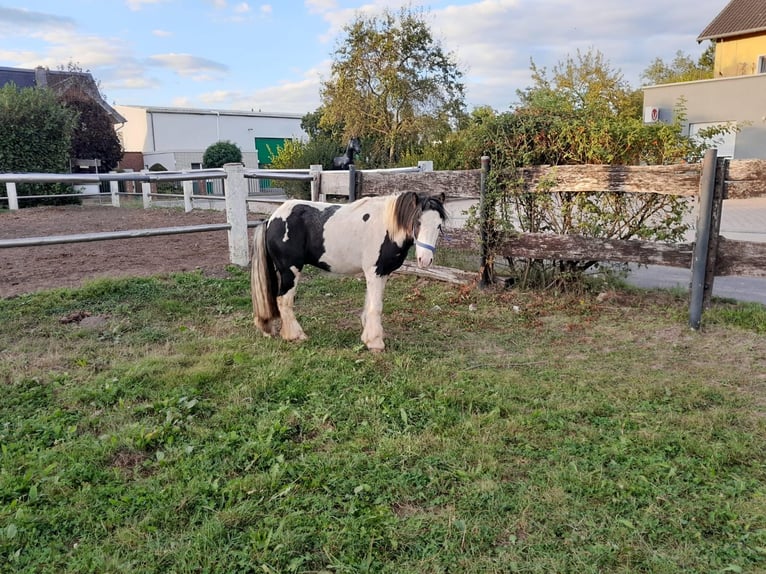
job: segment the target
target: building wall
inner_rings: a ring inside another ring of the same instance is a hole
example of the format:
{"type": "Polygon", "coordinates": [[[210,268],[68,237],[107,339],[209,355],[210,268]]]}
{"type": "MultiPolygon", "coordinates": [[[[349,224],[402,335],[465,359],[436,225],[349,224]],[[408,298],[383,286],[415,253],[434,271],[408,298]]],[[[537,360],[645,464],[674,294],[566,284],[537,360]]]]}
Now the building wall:
{"type": "Polygon", "coordinates": [[[115,106],[128,120],[122,130],[125,151],[141,151],[146,154],[156,152],[191,153],[197,152],[201,153],[214,142],[227,140],[237,144],[243,153],[255,152],[255,138],[294,138],[303,139],[308,137],[300,127],[301,114],[269,114],[257,112],[246,112],[142,107],[132,106],[115,106]]]}
{"type": "Polygon", "coordinates": [[[758,74],[758,57],[766,55],[766,35],[754,35],[728,40],[719,40],[715,46],[714,78],[758,74]]]}
{"type": "Polygon", "coordinates": [[[143,155],[141,152],[125,152],[121,160],[118,165],[118,169],[123,170],[141,171],[145,168],[144,164],[143,155]]]}
{"type": "Polygon", "coordinates": [[[674,118],[674,110],[682,99],[685,99],[686,117],[684,124],[688,134],[688,124],[737,122],[741,130],[736,134],[733,157],[740,159],[766,159],[766,100],[763,96],[766,92],[766,74],[753,75],[652,86],[644,88],[644,107],[655,107],[660,110],[659,119],[664,122],[672,122],[674,118]]]}

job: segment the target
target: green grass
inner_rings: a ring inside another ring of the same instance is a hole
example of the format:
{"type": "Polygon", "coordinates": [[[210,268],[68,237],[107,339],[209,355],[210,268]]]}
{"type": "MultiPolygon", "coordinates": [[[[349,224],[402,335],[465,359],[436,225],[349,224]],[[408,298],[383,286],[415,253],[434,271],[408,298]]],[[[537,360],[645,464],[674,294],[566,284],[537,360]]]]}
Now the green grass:
{"type": "Polygon", "coordinates": [[[410,573],[449,572],[766,572],[766,313],[763,307],[718,301],[704,314],[702,334],[687,329],[687,300],[674,292],[614,291],[603,297],[472,291],[407,277],[393,277],[386,292],[384,322],[388,336],[386,353],[372,354],[361,348],[358,315],[364,300],[364,282],[311,273],[299,289],[297,312],[310,341],[297,345],[261,337],[251,326],[247,274],[234,270],[228,279],[211,279],[196,273],[145,279],[94,282],[79,290],[58,290],[0,301],[0,561],[0,570],[12,572],[375,572],[410,573]],[[94,325],[60,320],[82,310],[99,319],[94,325]]]}

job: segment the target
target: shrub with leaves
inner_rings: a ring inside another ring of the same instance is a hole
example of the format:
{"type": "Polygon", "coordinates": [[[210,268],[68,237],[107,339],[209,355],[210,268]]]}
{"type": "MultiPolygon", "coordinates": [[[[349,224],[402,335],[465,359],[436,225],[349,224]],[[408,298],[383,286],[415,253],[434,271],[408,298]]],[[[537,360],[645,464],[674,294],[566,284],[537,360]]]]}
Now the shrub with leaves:
{"type": "MultiPolygon", "coordinates": [[[[65,173],[69,171],[69,162],[72,137],[78,121],[78,112],[62,105],[50,89],[27,88],[19,89],[12,83],[0,88],[0,172],[25,173],[65,173]]],[[[19,195],[45,195],[71,193],[71,187],[60,184],[21,184],[16,187],[19,195]]],[[[75,200],[62,198],[19,201],[21,207],[45,203],[70,203],[75,200]]],[[[0,184],[0,194],[7,196],[6,184],[0,184]]]]}
{"type": "Polygon", "coordinates": [[[242,153],[238,145],[230,141],[226,140],[217,142],[209,146],[205,151],[203,157],[203,164],[204,168],[220,168],[229,163],[242,163],[242,153]]]}
{"type": "MultiPolygon", "coordinates": [[[[555,67],[552,78],[532,65],[534,86],[519,94],[521,101],[514,111],[501,114],[484,114],[469,128],[476,158],[486,153],[491,157],[492,170],[488,183],[491,231],[487,239],[492,252],[504,231],[512,229],[532,233],[575,234],[590,237],[678,242],[686,230],[683,217],[690,207],[686,199],[669,195],[610,193],[529,193],[516,176],[518,167],[537,165],[609,164],[614,165],[665,164],[699,160],[705,146],[682,134],[683,102],[679,102],[675,121],[670,124],[643,124],[634,94],[598,52],[578,53],[578,61],[571,58],[555,67]]],[[[562,285],[598,263],[593,261],[551,261],[519,259],[510,261],[512,274],[540,285],[562,285]]]]}

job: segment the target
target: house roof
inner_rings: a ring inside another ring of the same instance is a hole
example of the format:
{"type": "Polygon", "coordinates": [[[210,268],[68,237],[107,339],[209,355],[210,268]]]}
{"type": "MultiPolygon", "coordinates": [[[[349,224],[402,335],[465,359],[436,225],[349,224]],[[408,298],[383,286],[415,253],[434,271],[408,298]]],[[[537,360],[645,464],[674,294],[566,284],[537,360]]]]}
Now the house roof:
{"type": "Polygon", "coordinates": [[[766,32],[766,2],[762,0],[731,0],[720,13],[713,19],[697,38],[698,43],[707,40],[713,40],[761,32],[766,32]]]}
{"type": "Polygon", "coordinates": [[[114,123],[125,123],[127,120],[105,101],[103,100],[96,84],[90,73],[84,72],[55,71],[40,67],[31,69],[0,67],[0,87],[13,83],[19,88],[42,87],[46,86],[52,89],[56,94],[62,94],[75,85],[82,89],[88,96],[98,103],[110,116],[114,123]]]}
{"type": "Polygon", "coordinates": [[[133,105],[120,105],[119,108],[132,108],[150,113],[183,114],[200,114],[204,115],[217,114],[224,116],[257,117],[287,119],[302,119],[305,114],[297,113],[268,112],[254,111],[206,108],[195,108],[173,107],[133,105]]]}

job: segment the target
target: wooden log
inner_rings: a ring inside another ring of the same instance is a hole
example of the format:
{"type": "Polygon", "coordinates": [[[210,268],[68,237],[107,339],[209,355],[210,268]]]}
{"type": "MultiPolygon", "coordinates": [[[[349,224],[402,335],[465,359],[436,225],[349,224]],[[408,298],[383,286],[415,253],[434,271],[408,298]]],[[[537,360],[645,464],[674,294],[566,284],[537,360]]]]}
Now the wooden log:
{"type": "Polygon", "coordinates": [[[627,240],[594,238],[572,235],[537,234],[520,235],[504,241],[499,247],[498,252],[505,257],[579,261],[629,262],[687,268],[691,265],[693,248],[691,244],[668,244],[639,240],[627,240]]]}
{"type": "Polygon", "coordinates": [[[642,166],[577,165],[545,166],[535,166],[518,169],[520,177],[529,191],[540,192],[604,192],[655,193],[668,195],[693,196],[698,194],[701,169],[701,164],[678,164],[674,165],[642,166]]]}
{"type": "Polygon", "coordinates": [[[458,171],[438,171],[405,173],[357,172],[359,196],[369,196],[386,195],[397,192],[410,191],[432,194],[445,193],[448,199],[480,199],[480,170],[462,170],[458,171]]]}
{"type": "Polygon", "coordinates": [[[716,269],[716,276],[730,275],[756,277],[766,277],[766,243],[731,240],[720,236],[719,241],[716,269]]]}
{"type": "MultiPolygon", "coordinates": [[[[673,165],[645,166],[574,165],[558,166],[531,166],[506,174],[507,179],[520,178],[530,192],[605,192],[652,193],[693,197],[698,194],[701,164],[677,164],[673,165]]],[[[411,191],[431,193],[444,192],[450,199],[480,199],[480,170],[459,170],[412,173],[358,172],[361,194],[366,196],[385,195],[398,191],[411,191]]],[[[728,166],[726,178],[727,198],[745,198],[766,196],[766,160],[731,160],[728,166]]]]}
{"type": "Polygon", "coordinates": [[[395,273],[414,275],[461,285],[467,285],[476,282],[478,278],[477,273],[471,273],[456,269],[441,266],[433,265],[427,268],[420,268],[414,263],[410,261],[406,261],[395,273]]]}
{"type": "Polygon", "coordinates": [[[730,199],[740,199],[766,196],[766,160],[731,160],[728,165],[726,176],[726,193],[725,198],[730,199]]]}

